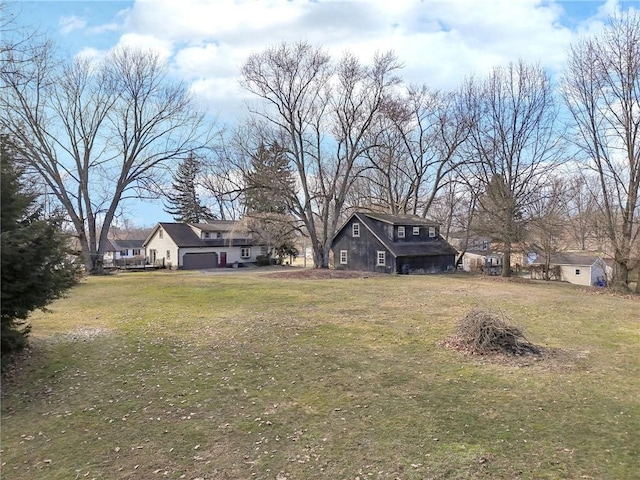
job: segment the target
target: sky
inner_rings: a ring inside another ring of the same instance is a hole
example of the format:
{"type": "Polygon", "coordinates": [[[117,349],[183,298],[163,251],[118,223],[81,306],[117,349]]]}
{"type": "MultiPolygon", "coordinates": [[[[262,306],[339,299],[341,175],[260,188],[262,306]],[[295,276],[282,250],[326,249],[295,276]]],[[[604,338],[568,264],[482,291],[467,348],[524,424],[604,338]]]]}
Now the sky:
{"type": "MultiPolygon", "coordinates": [[[[621,9],[640,8],[639,0],[130,0],[24,1],[14,0],[10,10],[17,15],[17,23],[44,32],[56,41],[65,55],[103,55],[120,44],[156,49],[168,63],[173,76],[186,82],[200,105],[222,124],[231,124],[246,114],[247,93],[238,86],[239,69],[249,55],[284,41],[305,40],[321,46],[337,58],[348,50],[369,64],[376,52],[392,50],[404,65],[401,74],[406,83],[425,83],[434,89],[453,90],[468,76],[486,74],[494,67],[520,59],[538,62],[554,77],[561,72],[570,44],[581,36],[598,32],[611,14],[621,9]]],[[[162,202],[139,201],[126,206],[125,216],[137,225],[146,226],[173,219],[162,210],[162,202]]]]}

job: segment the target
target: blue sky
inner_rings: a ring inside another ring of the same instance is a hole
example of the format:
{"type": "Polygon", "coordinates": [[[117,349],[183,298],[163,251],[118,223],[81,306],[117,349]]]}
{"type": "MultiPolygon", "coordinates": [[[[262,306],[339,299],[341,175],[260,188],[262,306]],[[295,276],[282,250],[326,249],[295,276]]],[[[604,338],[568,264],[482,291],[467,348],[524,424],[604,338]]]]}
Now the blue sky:
{"type": "MultiPolygon", "coordinates": [[[[323,46],[337,56],[348,50],[368,62],[376,51],[393,50],[405,66],[402,75],[407,83],[425,83],[435,88],[454,89],[467,75],[483,75],[493,67],[521,58],[540,62],[553,76],[562,69],[569,45],[581,35],[597,32],[609,16],[620,9],[640,8],[640,1],[604,0],[316,0],[147,0],[116,1],[96,0],[61,1],[52,0],[14,1],[9,10],[17,14],[18,24],[40,29],[58,42],[64,55],[103,55],[116,46],[125,44],[153,48],[168,60],[173,75],[187,82],[200,104],[223,123],[230,124],[245,114],[246,93],[238,87],[237,78],[240,67],[249,54],[279,42],[304,39],[323,46]]],[[[171,217],[163,211],[161,202],[135,202],[125,206],[124,215],[138,225],[151,225],[159,221],[171,221],[171,217]]]]}

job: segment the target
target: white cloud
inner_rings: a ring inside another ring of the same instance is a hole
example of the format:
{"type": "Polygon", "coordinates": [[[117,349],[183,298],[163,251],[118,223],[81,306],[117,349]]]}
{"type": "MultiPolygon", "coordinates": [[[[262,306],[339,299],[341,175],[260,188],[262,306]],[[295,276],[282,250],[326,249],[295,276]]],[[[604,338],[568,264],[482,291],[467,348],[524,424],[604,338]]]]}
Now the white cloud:
{"type": "Polygon", "coordinates": [[[121,36],[119,41],[115,48],[124,47],[130,47],[138,49],[151,50],[155,52],[164,60],[168,59],[173,54],[173,47],[171,42],[157,36],[132,33],[128,33],[121,36]]]}
{"type": "Polygon", "coordinates": [[[70,34],[72,32],[77,30],[81,30],[85,28],[87,24],[87,19],[73,15],[68,16],[61,16],[59,20],[60,32],[64,35],[70,34]]]}
{"type": "Polygon", "coordinates": [[[618,0],[607,0],[592,18],[571,29],[563,24],[564,8],[555,0],[318,0],[215,0],[138,0],[121,15],[126,33],[119,43],[156,49],[171,62],[174,73],[192,84],[192,90],[208,105],[218,112],[227,108],[239,109],[244,93],[237,85],[239,70],[249,54],[284,41],[306,40],[325,47],[336,58],[348,50],[369,63],[375,51],[393,50],[405,67],[401,74],[407,82],[426,83],[435,88],[455,89],[466,76],[487,73],[492,67],[522,58],[539,62],[553,73],[562,69],[569,46],[579,31],[598,29],[605,17],[619,8],[618,0]]]}
{"type": "Polygon", "coordinates": [[[101,34],[105,32],[116,31],[120,29],[121,25],[115,22],[108,22],[110,23],[103,24],[93,27],[88,28],[87,31],[92,34],[101,34]]]}
{"type": "Polygon", "coordinates": [[[101,61],[105,56],[106,52],[97,49],[91,48],[85,48],[76,54],[76,58],[85,58],[92,61],[97,62],[101,61]]]}

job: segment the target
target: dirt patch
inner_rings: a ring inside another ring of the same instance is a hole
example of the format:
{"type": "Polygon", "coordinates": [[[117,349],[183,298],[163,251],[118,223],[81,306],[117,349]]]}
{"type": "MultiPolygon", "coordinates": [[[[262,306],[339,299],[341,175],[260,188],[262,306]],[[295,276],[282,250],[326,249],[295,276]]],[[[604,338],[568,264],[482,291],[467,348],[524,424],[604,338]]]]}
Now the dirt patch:
{"type": "Polygon", "coordinates": [[[290,271],[282,271],[268,274],[271,277],[289,279],[346,279],[363,278],[387,276],[387,274],[369,272],[353,271],[326,269],[307,268],[303,269],[298,269],[290,271]]]}
{"type": "Polygon", "coordinates": [[[507,367],[514,367],[518,368],[533,367],[548,371],[567,371],[576,368],[580,362],[589,356],[589,351],[577,352],[556,348],[537,346],[538,353],[529,353],[518,355],[507,354],[502,352],[490,352],[482,353],[470,347],[466,341],[459,336],[454,334],[438,344],[440,347],[452,349],[480,364],[490,365],[501,365],[507,367]]]}
{"type": "Polygon", "coordinates": [[[550,348],[537,346],[538,353],[531,353],[519,355],[512,355],[499,352],[495,352],[481,353],[469,347],[465,341],[456,335],[452,335],[440,343],[439,346],[452,349],[457,351],[466,357],[472,358],[476,362],[480,364],[488,364],[501,365],[511,367],[526,367],[537,366],[545,370],[552,370],[565,371],[573,368],[582,355],[556,348],[550,348]]]}

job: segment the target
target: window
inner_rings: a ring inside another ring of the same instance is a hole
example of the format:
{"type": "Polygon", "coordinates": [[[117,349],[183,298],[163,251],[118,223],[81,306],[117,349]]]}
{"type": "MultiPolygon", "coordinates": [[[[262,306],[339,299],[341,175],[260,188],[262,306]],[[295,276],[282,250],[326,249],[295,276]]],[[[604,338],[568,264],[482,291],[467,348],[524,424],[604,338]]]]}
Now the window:
{"type": "Polygon", "coordinates": [[[398,228],[397,235],[398,233],[398,238],[405,238],[405,227],[403,226],[399,226],[398,228]]]}
{"type": "Polygon", "coordinates": [[[430,226],[429,229],[429,236],[430,238],[434,238],[436,235],[436,228],[432,226],[430,226]]]}
{"type": "Polygon", "coordinates": [[[377,266],[385,266],[386,264],[386,252],[384,251],[377,251],[377,266]]]}
{"type": "Polygon", "coordinates": [[[413,235],[416,236],[420,234],[420,227],[416,226],[414,226],[413,229],[413,235]]]}
{"type": "Polygon", "coordinates": [[[162,239],[163,239],[163,229],[161,229],[163,228],[159,229],[159,238],[162,239]]]}
{"type": "Polygon", "coordinates": [[[483,241],[482,246],[482,250],[488,250],[489,248],[489,242],[487,241],[483,241]]]}
{"type": "Polygon", "coordinates": [[[359,237],[360,235],[360,227],[359,223],[354,223],[352,226],[352,236],[355,237],[359,237]]]}
{"type": "Polygon", "coordinates": [[[170,250],[167,250],[166,253],[166,259],[169,260],[170,260],[170,250]]]}
{"type": "Polygon", "coordinates": [[[347,264],[347,250],[340,250],[340,264],[345,265],[347,264]]]}
{"type": "Polygon", "coordinates": [[[210,232],[203,232],[203,235],[205,239],[209,239],[210,237],[210,232]]]}
{"type": "Polygon", "coordinates": [[[133,256],[140,256],[141,254],[141,250],[139,249],[133,249],[132,254],[133,252],[133,256]]]}
{"type": "Polygon", "coordinates": [[[251,251],[250,247],[242,247],[241,250],[240,257],[243,258],[250,258],[251,256],[251,251]]]}
{"type": "Polygon", "coordinates": [[[575,269],[575,275],[578,276],[579,276],[581,272],[580,273],[580,269],[575,269]]]}
{"type": "Polygon", "coordinates": [[[216,234],[216,238],[219,239],[223,238],[222,237],[222,233],[218,232],[216,234]]]}

